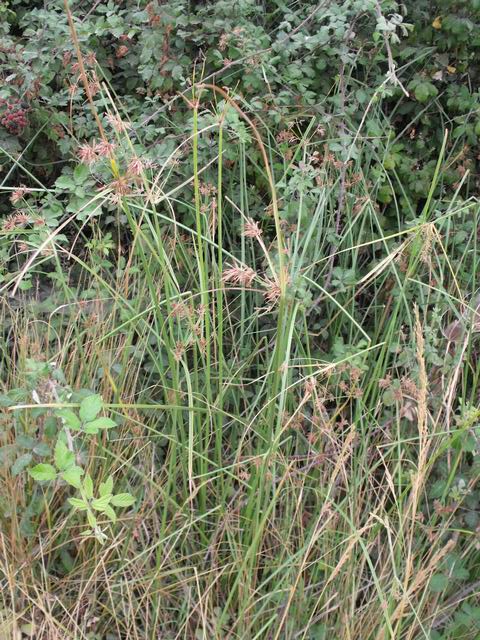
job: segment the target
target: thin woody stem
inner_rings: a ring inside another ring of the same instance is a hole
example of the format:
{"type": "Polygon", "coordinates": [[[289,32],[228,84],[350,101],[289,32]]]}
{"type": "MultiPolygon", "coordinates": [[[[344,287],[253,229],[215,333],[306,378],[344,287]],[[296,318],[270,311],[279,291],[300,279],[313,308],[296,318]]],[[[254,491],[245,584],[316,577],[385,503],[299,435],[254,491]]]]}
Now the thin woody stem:
{"type": "Polygon", "coordinates": [[[80,75],[93,116],[95,120],[101,137],[104,142],[108,142],[103,126],[94,103],[88,80],[78,39],[71,11],[68,4],[68,0],[64,0],[64,5],[69,25],[70,30],[76,53],[80,71],[80,75]]]}

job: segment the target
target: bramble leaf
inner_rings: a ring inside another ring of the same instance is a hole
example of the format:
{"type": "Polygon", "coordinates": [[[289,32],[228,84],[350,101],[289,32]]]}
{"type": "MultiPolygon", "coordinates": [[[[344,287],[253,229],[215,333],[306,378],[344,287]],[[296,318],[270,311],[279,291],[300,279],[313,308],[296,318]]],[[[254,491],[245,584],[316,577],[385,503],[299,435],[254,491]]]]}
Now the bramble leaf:
{"type": "Polygon", "coordinates": [[[108,505],[103,509],[103,513],[114,523],[117,521],[117,517],[114,510],[108,505]]]}
{"type": "Polygon", "coordinates": [[[98,511],[103,511],[109,504],[112,498],[112,497],[111,493],[107,495],[97,499],[94,499],[91,504],[92,508],[98,511]]]}
{"type": "Polygon", "coordinates": [[[32,458],[32,454],[26,453],[17,458],[11,467],[12,476],[16,476],[20,474],[27,465],[31,462],[32,458]]]}
{"type": "Polygon", "coordinates": [[[63,422],[69,429],[74,430],[79,430],[81,427],[81,422],[76,413],[69,409],[59,409],[56,413],[57,416],[60,417],[63,422]]]}
{"type": "Polygon", "coordinates": [[[55,468],[49,464],[41,463],[28,470],[33,479],[37,481],[51,481],[55,479],[57,475],[55,468]]]}
{"type": "Polygon", "coordinates": [[[82,510],[86,510],[88,509],[88,505],[81,499],[72,497],[68,499],[68,501],[75,509],[82,510]]]}
{"type": "Polygon", "coordinates": [[[81,477],[85,471],[80,467],[75,465],[70,467],[62,473],[63,480],[72,486],[78,489],[81,487],[81,477]]]}
{"type": "Polygon", "coordinates": [[[111,494],[113,489],[113,477],[111,476],[110,475],[104,483],[100,483],[99,489],[99,493],[100,497],[102,497],[106,495],[111,494]]]}
{"type": "Polygon", "coordinates": [[[117,426],[115,422],[111,419],[106,417],[101,417],[85,424],[84,429],[86,433],[90,433],[97,434],[99,429],[109,429],[117,426]]]}
{"type": "Polygon", "coordinates": [[[96,528],[97,524],[96,518],[90,510],[88,510],[87,513],[87,519],[89,524],[92,528],[96,528]]]}
{"type": "Polygon", "coordinates": [[[133,505],[135,502],[135,498],[128,493],[121,493],[123,494],[118,494],[112,497],[111,502],[112,505],[118,507],[127,507],[133,505]]]}
{"type": "Polygon", "coordinates": [[[84,481],[83,485],[86,497],[90,499],[93,498],[93,482],[91,477],[88,473],[84,481]]]}
{"type": "Polygon", "coordinates": [[[431,577],[429,585],[430,590],[436,593],[441,593],[447,587],[449,582],[448,577],[444,574],[440,573],[436,573],[431,577]]]}
{"type": "Polygon", "coordinates": [[[55,446],[54,455],[54,459],[56,467],[61,471],[63,471],[74,465],[75,461],[75,456],[73,452],[68,449],[67,445],[63,441],[59,439],[55,446]]]}
{"type": "Polygon", "coordinates": [[[97,416],[101,410],[103,405],[103,401],[101,395],[96,394],[85,397],[82,401],[80,407],[79,415],[82,422],[87,423],[93,421],[97,416]]]}

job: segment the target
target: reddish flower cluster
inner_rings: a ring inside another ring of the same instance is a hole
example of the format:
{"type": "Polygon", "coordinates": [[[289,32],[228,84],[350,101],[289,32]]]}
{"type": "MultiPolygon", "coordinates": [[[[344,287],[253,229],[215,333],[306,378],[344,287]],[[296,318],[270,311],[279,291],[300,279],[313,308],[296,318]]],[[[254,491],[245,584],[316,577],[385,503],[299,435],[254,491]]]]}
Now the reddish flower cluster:
{"type": "Polygon", "coordinates": [[[10,200],[12,204],[15,204],[21,201],[24,197],[28,191],[28,189],[23,185],[21,185],[21,186],[14,190],[10,196],[10,200]]]}
{"type": "Polygon", "coordinates": [[[225,269],[222,275],[222,281],[225,283],[231,283],[246,287],[250,287],[253,281],[257,274],[254,270],[249,267],[244,265],[238,266],[233,266],[227,265],[228,268],[225,269]]]}
{"type": "Polygon", "coordinates": [[[115,143],[113,143],[103,140],[98,143],[94,141],[90,144],[86,143],[80,146],[77,151],[77,154],[82,164],[92,165],[102,157],[111,157],[116,147],[115,143]]]}
{"type": "Polygon", "coordinates": [[[18,100],[13,102],[9,102],[3,99],[0,103],[4,108],[3,112],[0,119],[0,123],[7,129],[7,131],[13,135],[19,135],[28,124],[27,113],[28,109],[24,107],[21,101],[18,100]]]}
{"type": "Polygon", "coordinates": [[[12,231],[16,228],[23,227],[30,223],[30,217],[22,211],[18,212],[7,217],[4,221],[2,225],[2,231],[12,231]]]}

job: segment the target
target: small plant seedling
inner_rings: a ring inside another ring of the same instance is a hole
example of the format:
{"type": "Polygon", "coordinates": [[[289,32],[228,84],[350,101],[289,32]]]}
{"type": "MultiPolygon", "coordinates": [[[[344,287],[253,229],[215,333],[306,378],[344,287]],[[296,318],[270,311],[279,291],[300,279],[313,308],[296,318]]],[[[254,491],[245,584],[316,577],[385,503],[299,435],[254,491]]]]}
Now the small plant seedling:
{"type": "MultiPolygon", "coordinates": [[[[128,493],[113,494],[113,477],[110,475],[105,482],[99,484],[98,495],[94,496],[94,483],[90,474],[85,475],[84,468],[77,462],[74,437],[96,435],[102,430],[114,428],[116,424],[113,419],[100,415],[104,407],[103,398],[97,394],[90,394],[81,401],[78,411],[68,408],[58,408],[54,412],[64,425],[58,436],[51,462],[42,462],[29,469],[30,476],[37,482],[45,482],[62,481],[76,489],[80,495],[68,498],[68,502],[75,511],[85,512],[89,528],[81,534],[85,536],[93,535],[102,545],[108,537],[97,521],[97,514],[105,515],[112,523],[116,523],[117,517],[114,508],[124,508],[134,505],[135,498],[128,493]]],[[[30,462],[32,456],[28,454],[24,467],[30,462]]]]}
{"type": "Polygon", "coordinates": [[[96,513],[105,515],[115,524],[118,518],[113,507],[124,508],[133,505],[135,501],[134,497],[127,493],[112,495],[113,479],[110,475],[105,482],[100,483],[99,489],[97,498],[95,497],[92,477],[87,474],[83,482],[80,486],[80,492],[81,498],[69,498],[70,505],[76,510],[86,512],[87,521],[90,528],[82,532],[81,536],[89,536],[93,534],[98,541],[103,544],[107,538],[100,526],[97,519],[96,513]]]}

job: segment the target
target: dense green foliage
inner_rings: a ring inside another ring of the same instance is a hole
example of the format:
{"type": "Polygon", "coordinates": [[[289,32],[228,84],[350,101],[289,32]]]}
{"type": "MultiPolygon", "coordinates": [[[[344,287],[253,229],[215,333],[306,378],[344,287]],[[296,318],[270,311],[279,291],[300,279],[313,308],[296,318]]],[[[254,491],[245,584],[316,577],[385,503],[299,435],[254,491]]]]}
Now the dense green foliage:
{"type": "MultiPolygon", "coordinates": [[[[76,2],[71,6],[78,17],[78,34],[85,56],[89,81],[99,113],[108,114],[108,98],[100,83],[105,81],[122,114],[128,113],[135,152],[141,159],[161,166],[191,129],[191,112],[179,92],[191,100],[191,83],[206,77],[242,97],[250,113],[254,114],[265,138],[279,141],[277,152],[288,158],[291,139],[301,137],[310,126],[318,127],[318,138],[328,133],[327,149],[339,163],[362,158],[362,170],[373,181],[368,194],[379,206],[379,222],[385,231],[395,230],[418,217],[429,189],[445,128],[451,131],[448,154],[437,193],[452,194],[468,169],[469,174],[460,191],[465,198],[475,189],[478,166],[475,149],[480,134],[479,91],[480,8],[473,2],[444,1],[437,3],[422,0],[406,7],[394,2],[383,2],[380,15],[375,0],[350,0],[343,2],[234,2],[116,2],[112,0],[89,7],[89,3],[76,2]],[[408,97],[388,78],[389,66],[385,37],[408,97]]],[[[0,93],[2,163],[9,167],[7,184],[42,182],[56,188],[41,204],[47,226],[56,224],[63,212],[74,212],[89,198],[95,185],[107,181],[109,173],[97,167],[94,176],[69,177],[79,144],[99,136],[88,109],[61,0],[36,7],[21,1],[2,2],[3,26],[0,71],[3,81],[0,93]],[[22,152],[23,172],[8,161],[22,152]]],[[[289,200],[299,181],[314,186],[315,168],[307,157],[309,168],[279,185],[279,194],[289,200]]],[[[249,182],[255,191],[254,214],[265,217],[261,179],[249,166],[249,182]]],[[[225,178],[236,181],[238,152],[234,147],[225,152],[232,165],[225,178]]],[[[239,139],[249,140],[243,124],[234,117],[229,127],[239,139]]],[[[171,181],[182,182],[188,156],[178,170],[172,170],[171,181]]],[[[272,159],[281,171],[283,162],[278,155],[272,159]]],[[[189,224],[188,206],[179,209],[189,224]]],[[[113,216],[104,216],[105,231],[113,216]]],[[[3,244],[1,256],[6,259],[9,253],[3,244]]],[[[120,149],[120,159],[131,150],[120,149]]],[[[3,202],[4,216],[11,208],[3,202]]],[[[291,160],[298,171],[298,157],[291,160]]],[[[332,222],[329,232],[339,231],[332,222]]],[[[282,216],[289,220],[288,206],[282,216]]],[[[210,150],[205,142],[204,159],[210,150]]]]}
{"type": "Polygon", "coordinates": [[[73,31],[63,1],[0,0],[0,396],[0,637],[73,638],[93,640],[178,638],[215,639],[475,640],[480,636],[479,382],[478,331],[480,75],[480,1],[297,0],[151,0],[70,1],[73,31]]]}

